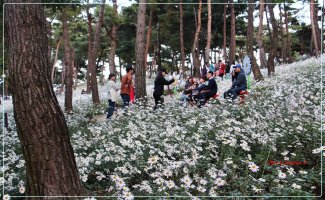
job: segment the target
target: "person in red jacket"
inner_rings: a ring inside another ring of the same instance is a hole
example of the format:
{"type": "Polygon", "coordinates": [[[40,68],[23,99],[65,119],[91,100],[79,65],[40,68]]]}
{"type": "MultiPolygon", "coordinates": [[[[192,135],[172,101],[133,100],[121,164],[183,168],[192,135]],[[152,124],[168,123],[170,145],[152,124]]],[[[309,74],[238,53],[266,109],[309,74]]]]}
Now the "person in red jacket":
{"type": "Polygon", "coordinates": [[[127,73],[127,74],[122,77],[121,86],[121,90],[120,94],[122,98],[124,104],[124,108],[128,107],[130,102],[130,93],[133,82],[132,84],[132,76],[134,73],[134,69],[131,67],[130,67],[126,69],[127,73]]]}
{"type": "Polygon", "coordinates": [[[218,61],[219,69],[219,78],[220,76],[223,81],[223,77],[225,73],[226,65],[220,60],[218,61]]]}

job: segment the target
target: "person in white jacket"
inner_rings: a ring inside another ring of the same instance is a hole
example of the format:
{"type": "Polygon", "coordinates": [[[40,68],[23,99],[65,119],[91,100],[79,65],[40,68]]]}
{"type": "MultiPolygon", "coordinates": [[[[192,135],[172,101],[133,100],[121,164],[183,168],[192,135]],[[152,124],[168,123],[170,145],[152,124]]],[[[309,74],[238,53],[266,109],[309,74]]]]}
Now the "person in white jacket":
{"type": "Polygon", "coordinates": [[[109,106],[107,110],[108,111],[107,118],[108,119],[110,119],[112,116],[115,110],[115,104],[117,100],[118,96],[118,91],[120,87],[117,86],[116,81],[116,76],[115,74],[111,74],[109,75],[108,88],[109,89],[108,98],[109,106]]]}

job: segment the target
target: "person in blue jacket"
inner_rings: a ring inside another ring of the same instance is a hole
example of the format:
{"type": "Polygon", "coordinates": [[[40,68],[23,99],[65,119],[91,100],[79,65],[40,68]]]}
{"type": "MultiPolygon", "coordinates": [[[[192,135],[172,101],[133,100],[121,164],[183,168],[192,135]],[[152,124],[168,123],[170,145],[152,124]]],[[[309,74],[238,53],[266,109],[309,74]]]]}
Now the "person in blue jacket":
{"type": "Polygon", "coordinates": [[[240,91],[247,90],[247,83],[246,76],[244,72],[241,68],[240,66],[236,66],[235,71],[235,79],[230,89],[224,93],[224,98],[232,97],[232,100],[235,100],[240,92],[240,91]]]}

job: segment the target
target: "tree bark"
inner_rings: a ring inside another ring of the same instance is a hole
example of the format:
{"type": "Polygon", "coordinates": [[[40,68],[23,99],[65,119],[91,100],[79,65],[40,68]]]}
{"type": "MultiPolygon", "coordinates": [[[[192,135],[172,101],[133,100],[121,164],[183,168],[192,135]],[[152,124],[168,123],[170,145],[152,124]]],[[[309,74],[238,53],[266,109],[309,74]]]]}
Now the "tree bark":
{"type": "Polygon", "coordinates": [[[285,4],[284,10],[285,12],[285,19],[286,33],[286,37],[287,45],[286,43],[287,54],[288,60],[286,60],[290,63],[292,62],[291,53],[291,39],[288,26],[288,13],[286,3],[285,4]]]}
{"type": "Polygon", "coordinates": [[[192,53],[194,68],[194,76],[199,77],[200,77],[200,68],[201,66],[199,58],[199,36],[201,29],[201,20],[202,4],[202,0],[199,0],[199,4],[197,16],[197,26],[194,38],[194,40],[191,53],[192,53]]]}
{"type": "Polygon", "coordinates": [[[226,44],[226,25],[227,21],[226,23],[227,17],[227,4],[224,4],[224,8],[223,21],[223,56],[225,61],[227,61],[227,57],[226,44]]]}
{"type": "Polygon", "coordinates": [[[207,0],[208,11],[208,15],[207,30],[207,42],[205,50],[205,62],[209,62],[210,58],[209,53],[210,53],[211,39],[211,25],[212,21],[211,4],[211,0],[207,0]]]}
{"type": "Polygon", "coordinates": [[[285,41],[283,27],[283,21],[282,16],[283,16],[282,12],[282,8],[281,4],[278,4],[279,9],[280,13],[280,29],[281,45],[281,53],[282,63],[284,63],[285,53],[285,45],[286,47],[285,41]]]}
{"type": "Polygon", "coordinates": [[[248,18],[247,37],[247,53],[251,60],[253,75],[254,73],[254,79],[257,81],[259,81],[263,79],[259,66],[257,64],[256,59],[253,52],[253,39],[254,31],[253,20],[254,4],[255,0],[250,0],[247,2],[251,4],[248,5],[248,18]]]}
{"type": "Polygon", "coordinates": [[[135,49],[136,59],[135,70],[136,72],[135,77],[136,81],[135,83],[136,93],[135,95],[137,99],[146,97],[146,73],[144,65],[144,58],[143,51],[145,48],[145,29],[146,9],[146,0],[140,0],[139,3],[139,7],[137,19],[136,45],[135,49]]]}
{"type": "Polygon", "coordinates": [[[277,45],[279,40],[278,35],[278,28],[276,20],[274,14],[273,7],[274,9],[274,4],[270,4],[272,2],[268,1],[269,5],[268,3],[267,5],[269,10],[271,23],[272,27],[272,33],[271,48],[269,53],[268,62],[268,75],[274,75],[275,71],[275,67],[274,60],[277,54],[277,49],[278,45],[277,45]]]}
{"type": "Polygon", "coordinates": [[[186,72],[185,59],[185,55],[184,38],[184,29],[183,12],[183,0],[180,0],[180,42],[181,58],[181,65],[183,73],[183,77],[185,80],[186,76],[186,72]]]}
{"type": "Polygon", "coordinates": [[[265,5],[265,14],[267,22],[267,26],[269,34],[268,37],[269,35],[269,40],[271,44],[272,38],[272,34],[271,30],[270,23],[268,15],[268,12],[265,5]]]}
{"type": "Polygon", "coordinates": [[[91,92],[91,88],[90,71],[89,58],[91,57],[92,45],[93,40],[92,31],[92,17],[90,12],[89,11],[89,5],[87,5],[87,9],[86,9],[88,21],[88,58],[87,71],[86,76],[87,86],[86,90],[88,94],[89,93],[91,92]]]}
{"type": "Polygon", "coordinates": [[[75,90],[77,86],[77,77],[76,64],[75,55],[75,51],[70,45],[69,47],[71,51],[71,61],[72,79],[73,90],[75,90]]]}
{"type": "Polygon", "coordinates": [[[315,0],[310,0],[310,17],[311,21],[312,37],[314,45],[314,48],[316,52],[316,56],[320,55],[319,54],[320,45],[319,44],[317,34],[318,28],[317,19],[315,19],[315,0]]]}
{"type": "Polygon", "coordinates": [[[55,65],[57,61],[57,58],[59,49],[61,42],[62,38],[61,36],[57,44],[55,57],[54,60],[52,70],[51,77],[52,83],[54,83],[54,79],[55,65]]]}
{"type": "MultiPolygon", "coordinates": [[[[78,173],[74,155],[69,136],[68,128],[62,111],[55,96],[51,82],[51,67],[47,52],[48,43],[45,14],[41,1],[27,1],[30,3],[38,2],[40,4],[9,4],[5,6],[5,22],[9,40],[9,57],[10,61],[9,70],[9,74],[12,85],[14,114],[17,130],[26,166],[27,180],[26,196],[76,196],[86,195],[81,183],[78,173]]],[[[26,1],[16,1],[14,3],[26,3],[26,1]]],[[[43,197],[42,199],[52,199],[50,197],[43,197]]],[[[6,3],[12,3],[12,1],[6,1],[6,3]]],[[[41,199],[40,197],[35,197],[35,199],[41,199]]],[[[60,199],[69,199],[66,197],[60,199]]]]}
{"type": "Polygon", "coordinates": [[[117,29],[118,27],[116,23],[117,17],[117,4],[116,0],[112,0],[113,2],[113,24],[111,34],[111,45],[109,57],[109,67],[110,73],[112,73],[116,74],[117,72],[115,63],[115,59],[117,44],[117,29]]]}
{"type": "Polygon", "coordinates": [[[266,55],[265,54],[263,38],[263,15],[265,6],[265,2],[264,0],[260,0],[259,17],[259,24],[258,35],[257,40],[260,52],[260,64],[262,69],[267,67],[266,55]]]}
{"type": "Polygon", "coordinates": [[[92,48],[90,57],[88,61],[89,63],[88,62],[90,69],[90,74],[91,86],[92,98],[93,104],[96,105],[100,104],[100,101],[98,91],[97,71],[96,66],[96,58],[97,50],[99,45],[100,35],[100,30],[102,26],[103,22],[104,12],[105,4],[105,0],[102,0],[101,3],[102,3],[100,7],[99,17],[98,21],[96,25],[96,29],[94,37],[93,46],[92,48]]]}
{"type": "Polygon", "coordinates": [[[151,7],[150,12],[149,20],[148,25],[146,40],[146,43],[144,57],[144,66],[146,71],[146,69],[148,64],[147,63],[147,58],[149,51],[149,49],[151,42],[152,25],[153,13],[153,9],[155,8],[151,7]]]}
{"type": "Polygon", "coordinates": [[[48,28],[47,26],[48,30],[48,44],[49,42],[48,49],[48,56],[50,61],[51,59],[51,51],[52,47],[51,49],[52,31],[51,22],[46,21],[47,23],[48,28]]]}
{"type": "Polygon", "coordinates": [[[230,52],[230,56],[229,60],[231,64],[235,59],[236,53],[236,38],[235,21],[235,13],[233,0],[230,0],[231,16],[231,39],[230,52]]]}
{"type": "Polygon", "coordinates": [[[72,101],[73,87],[72,89],[73,83],[73,72],[71,56],[71,50],[69,46],[69,37],[68,33],[67,16],[66,9],[65,7],[62,11],[63,34],[63,38],[65,53],[64,52],[65,60],[64,58],[65,71],[65,81],[64,79],[65,87],[65,111],[68,112],[72,111],[73,109],[72,105],[72,101]]]}

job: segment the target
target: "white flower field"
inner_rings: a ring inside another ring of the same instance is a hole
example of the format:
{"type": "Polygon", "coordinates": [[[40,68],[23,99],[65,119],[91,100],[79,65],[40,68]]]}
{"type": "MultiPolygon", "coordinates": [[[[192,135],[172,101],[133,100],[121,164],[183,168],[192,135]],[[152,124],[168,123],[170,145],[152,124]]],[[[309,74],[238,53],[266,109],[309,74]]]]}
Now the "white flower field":
{"type": "MultiPolygon", "coordinates": [[[[90,191],[94,191],[93,196],[117,196],[126,199],[132,199],[137,196],[183,196],[205,198],[202,196],[319,196],[321,192],[321,157],[325,148],[322,144],[321,131],[321,122],[324,118],[321,106],[321,101],[325,102],[321,95],[324,91],[324,73],[321,80],[321,60],[314,58],[278,67],[274,76],[253,84],[244,104],[232,103],[224,100],[222,96],[201,108],[181,106],[177,96],[165,98],[165,109],[153,111],[152,92],[148,92],[149,104],[138,102],[132,106],[126,114],[122,114],[110,121],[96,119],[103,118],[107,104],[105,85],[99,89],[103,104],[97,108],[92,107],[91,95],[81,95],[78,90],[74,96],[74,113],[66,116],[81,180],[90,191]]],[[[0,140],[4,139],[4,166],[0,169],[5,176],[1,177],[0,184],[10,196],[25,196],[25,168],[13,117],[12,106],[6,101],[5,110],[9,116],[9,127],[12,131],[4,130],[0,140]]],[[[220,95],[229,87],[230,80],[223,81],[217,80],[220,95]]],[[[58,96],[59,102],[63,107],[63,96],[58,96]]]]}

